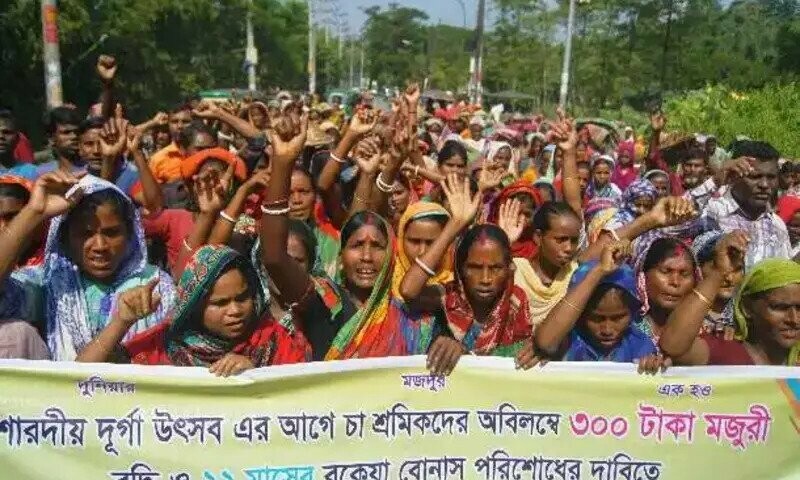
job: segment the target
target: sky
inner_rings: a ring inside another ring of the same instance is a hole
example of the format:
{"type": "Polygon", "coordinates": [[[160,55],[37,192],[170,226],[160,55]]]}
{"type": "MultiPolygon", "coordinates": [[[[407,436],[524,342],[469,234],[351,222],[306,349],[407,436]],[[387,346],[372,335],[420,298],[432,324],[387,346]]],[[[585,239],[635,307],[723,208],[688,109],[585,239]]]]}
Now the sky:
{"type": "Polygon", "coordinates": [[[356,33],[360,31],[366,18],[361,9],[376,5],[385,8],[393,1],[401,6],[416,8],[428,14],[430,23],[442,23],[457,26],[463,26],[464,20],[464,13],[466,13],[466,23],[468,28],[474,28],[476,20],[478,0],[462,0],[466,12],[462,12],[459,0],[338,0],[343,9],[352,33],[356,33]]]}

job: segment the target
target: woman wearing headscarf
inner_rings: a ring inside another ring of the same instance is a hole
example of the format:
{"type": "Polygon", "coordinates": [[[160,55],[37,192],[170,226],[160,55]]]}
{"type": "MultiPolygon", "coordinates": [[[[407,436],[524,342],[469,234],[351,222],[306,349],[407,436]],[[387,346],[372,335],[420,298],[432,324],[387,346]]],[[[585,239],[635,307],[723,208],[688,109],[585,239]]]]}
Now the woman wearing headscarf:
{"type": "Polygon", "coordinates": [[[77,361],[100,362],[111,360],[149,365],[201,366],[220,376],[234,375],[248,369],[271,365],[301,362],[305,360],[305,348],[269,315],[255,270],[247,259],[227,246],[204,246],[196,251],[182,273],[178,282],[178,302],[166,321],[120,344],[124,332],[140,318],[150,313],[160,302],[160,296],[154,293],[155,281],[122,293],[120,306],[113,312],[109,323],[94,342],[88,345],[77,357],[77,361]]]}
{"type": "Polygon", "coordinates": [[[621,142],[617,149],[617,158],[611,179],[611,182],[616,185],[623,191],[629,187],[639,176],[639,172],[634,163],[635,154],[633,143],[621,142]]]}
{"type": "Polygon", "coordinates": [[[455,256],[455,278],[440,288],[430,288],[425,285],[446,256],[451,244],[470,226],[478,210],[479,197],[471,195],[468,182],[452,178],[445,190],[450,204],[451,217],[442,233],[424,254],[417,258],[401,282],[400,291],[403,298],[430,311],[444,311],[452,338],[442,335],[434,341],[428,354],[428,365],[435,374],[450,374],[462,353],[471,352],[476,354],[515,357],[524,368],[532,367],[533,357],[522,357],[531,348],[525,349],[526,342],[530,344],[532,328],[526,293],[514,285],[510,242],[501,228],[491,224],[477,225],[467,229],[458,243],[455,256]]]}
{"type": "Polygon", "coordinates": [[[487,150],[484,161],[487,165],[490,171],[499,172],[503,172],[503,178],[502,182],[503,186],[511,184],[518,175],[519,160],[515,154],[512,146],[508,142],[502,141],[490,141],[487,146],[487,150]]]}
{"type": "Polygon", "coordinates": [[[601,155],[593,158],[590,163],[591,171],[591,180],[587,188],[586,196],[588,199],[599,198],[608,198],[618,200],[622,195],[622,191],[619,186],[612,182],[612,176],[615,171],[616,162],[609,155],[601,155]]]}
{"type": "Polygon", "coordinates": [[[670,177],[665,171],[654,169],[647,172],[643,177],[646,180],[650,181],[656,189],[659,198],[669,196],[670,192],[670,177]]]}
{"type": "Polygon", "coordinates": [[[45,319],[43,328],[51,355],[54,360],[72,360],[108,324],[111,314],[118,305],[119,294],[129,289],[156,280],[161,301],[157,309],[135,323],[124,333],[127,338],[162,321],[175,300],[174,285],[166,273],[147,263],[145,240],[139,213],[129,198],[113,184],[89,175],[80,179],[63,172],[53,172],[39,177],[29,203],[15,218],[0,241],[0,278],[8,274],[8,268],[20,255],[24,242],[42,224],[51,218],[45,250],[45,261],[42,266],[25,268],[14,272],[10,280],[22,289],[4,289],[3,294],[24,292],[23,296],[13,299],[15,303],[24,305],[25,319],[34,322],[45,319]]]}
{"type": "Polygon", "coordinates": [[[584,211],[584,220],[586,224],[586,239],[589,245],[595,243],[606,225],[617,213],[617,202],[608,198],[601,198],[595,197],[588,202],[584,211]]]}
{"type": "Polygon", "coordinates": [[[692,291],[700,277],[700,271],[688,245],[677,239],[656,233],[634,243],[634,253],[632,262],[637,284],[638,296],[642,304],[642,314],[639,328],[649,336],[656,346],[670,315],[682,300],[692,291]]]}
{"type": "MultiPolygon", "coordinates": [[[[737,265],[736,269],[726,276],[717,294],[712,300],[712,305],[705,314],[702,329],[704,333],[719,336],[729,340],[733,338],[736,331],[733,308],[733,302],[738,288],[744,276],[744,265],[737,265]]],[[[714,230],[702,234],[695,238],[692,244],[692,251],[703,278],[713,273],[715,248],[724,237],[724,232],[714,230]]]]}
{"type": "Polygon", "coordinates": [[[714,256],[714,266],[694,290],[671,316],[660,341],[662,351],[671,356],[677,365],[800,365],[800,264],[787,259],[768,259],[758,263],[747,272],[734,301],[734,313],[737,326],[737,341],[729,341],[713,335],[698,335],[706,312],[711,308],[713,300],[728,277],[742,268],[749,239],[745,232],[737,231],[727,235],[716,246],[714,256]]]}
{"type": "MultiPolygon", "coordinates": [[[[425,253],[442,233],[445,226],[450,218],[450,214],[440,205],[428,202],[417,202],[409,206],[398,223],[395,262],[392,278],[391,305],[392,313],[400,315],[409,353],[426,353],[420,347],[430,345],[433,337],[444,331],[441,312],[432,312],[418,302],[407,302],[402,295],[400,289],[404,277],[416,260],[425,253]]],[[[453,279],[452,252],[448,252],[441,264],[426,283],[426,287],[440,289],[453,279]]]]}
{"type": "MultiPolygon", "coordinates": [[[[301,331],[311,346],[314,358],[330,360],[401,355],[424,352],[428,345],[418,344],[409,346],[407,332],[418,325],[404,325],[403,318],[391,305],[391,284],[395,261],[395,239],[391,227],[385,219],[374,212],[359,209],[367,205],[366,199],[371,198],[371,188],[377,175],[382,184],[393,184],[399,166],[398,157],[389,161],[380,174],[367,170],[373,166],[360,162],[361,171],[352,209],[356,211],[342,227],[340,252],[341,280],[339,284],[318,281],[287,254],[289,201],[288,196],[292,166],[303,137],[302,133],[287,143],[276,137],[276,154],[273,158],[273,174],[266,192],[260,236],[261,242],[261,261],[286,304],[294,304],[297,309],[295,329],[301,331]]],[[[424,342],[426,335],[420,334],[417,338],[424,342]]],[[[382,189],[383,202],[388,191],[382,189]]]]}
{"type": "Polygon", "coordinates": [[[624,191],[620,199],[620,205],[616,214],[605,228],[610,229],[615,229],[630,223],[636,218],[651,210],[655,204],[658,195],[654,186],[648,180],[637,180],[629,185],[624,191]]]}
{"type": "Polygon", "coordinates": [[[652,366],[645,368],[649,364],[661,365],[655,346],[648,336],[639,329],[641,303],[637,295],[635,276],[631,268],[624,264],[629,247],[628,242],[616,242],[606,246],[599,262],[593,261],[581,265],[573,275],[568,293],[553,309],[537,330],[534,340],[538,348],[551,357],[572,361],[588,361],[639,362],[640,370],[652,370],[652,366]]]}

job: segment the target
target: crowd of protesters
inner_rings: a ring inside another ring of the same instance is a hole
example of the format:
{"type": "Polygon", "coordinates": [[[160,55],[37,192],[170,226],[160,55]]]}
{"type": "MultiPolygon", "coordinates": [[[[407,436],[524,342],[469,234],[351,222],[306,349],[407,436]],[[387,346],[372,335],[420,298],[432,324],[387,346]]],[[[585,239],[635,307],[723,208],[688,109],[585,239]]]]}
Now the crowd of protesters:
{"type": "Polygon", "coordinates": [[[102,55],[96,69],[104,87],[98,104],[85,111],[71,105],[54,108],[45,114],[49,148],[37,154],[9,111],[0,112],[0,358],[202,366],[223,377],[274,364],[426,354],[431,374],[448,375],[464,354],[512,357],[522,370],[551,361],[630,361],[649,374],[673,365],[799,365],[800,330],[800,170],[767,142],[742,137],[722,149],[711,134],[688,135],[676,143],[663,113],[653,112],[647,135],[579,122],[559,110],[554,119],[536,116],[523,123],[463,102],[437,108],[421,108],[419,88],[413,84],[391,100],[391,111],[374,109],[371,94],[362,95],[349,116],[340,106],[280,91],[272,101],[186,101],[136,126],[127,119],[123,100],[115,98],[116,60],[102,55]]]}

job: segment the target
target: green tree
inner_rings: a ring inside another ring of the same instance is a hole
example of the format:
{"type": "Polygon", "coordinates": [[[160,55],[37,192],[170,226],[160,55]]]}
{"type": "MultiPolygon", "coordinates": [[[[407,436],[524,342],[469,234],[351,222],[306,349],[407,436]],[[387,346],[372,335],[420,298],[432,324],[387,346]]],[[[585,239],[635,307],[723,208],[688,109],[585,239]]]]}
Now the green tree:
{"type": "Polygon", "coordinates": [[[418,80],[424,77],[425,69],[425,52],[427,40],[426,30],[423,24],[428,18],[425,13],[417,9],[398,6],[396,3],[390,3],[388,10],[374,5],[363,10],[367,17],[363,32],[363,37],[366,45],[367,63],[365,67],[369,77],[384,86],[400,86],[410,80],[418,80]]]}

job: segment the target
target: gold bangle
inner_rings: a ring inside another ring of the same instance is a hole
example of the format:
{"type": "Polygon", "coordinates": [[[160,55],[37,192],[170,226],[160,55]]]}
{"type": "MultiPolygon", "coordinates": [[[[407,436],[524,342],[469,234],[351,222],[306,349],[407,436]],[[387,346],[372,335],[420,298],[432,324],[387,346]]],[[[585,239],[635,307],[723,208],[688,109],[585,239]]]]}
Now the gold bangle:
{"type": "Polygon", "coordinates": [[[584,312],[583,311],[583,309],[578,307],[576,305],[565,298],[563,298],[562,301],[567,305],[576,311],[580,313],[584,312]]]}
{"type": "Polygon", "coordinates": [[[712,306],[712,302],[702,293],[696,288],[693,288],[693,293],[704,303],[705,303],[707,307],[711,308],[712,306]]]}

